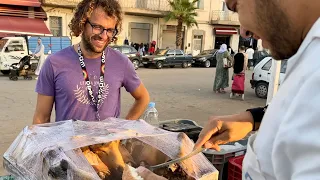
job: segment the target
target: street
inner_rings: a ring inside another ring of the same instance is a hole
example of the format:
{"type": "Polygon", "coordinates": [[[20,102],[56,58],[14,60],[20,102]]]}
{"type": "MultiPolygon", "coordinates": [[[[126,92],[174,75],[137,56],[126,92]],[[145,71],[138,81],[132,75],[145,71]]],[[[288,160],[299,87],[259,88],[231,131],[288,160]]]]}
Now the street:
{"type": "MultiPolygon", "coordinates": [[[[194,120],[203,126],[210,115],[225,115],[240,112],[252,107],[263,106],[267,100],[257,98],[250,86],[249,81],[251,77],[252,71],[247,72],[246,77],[246,88],[245,101],[241,101],[240,98],[233,99],[229,99],[229,93],[225,94],[215,94],[212,89],[215,68],[189,68],[185,69],[179,68],[149,69],[141,68],[137,70],[140,77],[149,91],[151,100],[156,103],[156,108],[159,112],[159,120],[180,119],[184,118],[194,120]]],[[[34,91],[37,80],[27,81],[29,80],[10,81],[8,76],[0,75],[1,92],[0,97],[0,138],[0,154],[3,154],[21,130],[26,126],[31,124],[36,103],[36,94],[34,91]]],[[[123,88],[122,93],[122,106],[121,117],[124,117],[133,103],[133,98],[123,88]]],[[[6,174],[2,167],[0,169],[0,176],[6,174]]],[[[54,120],[54,112],[51,119],[54,120]]],[[[2,158],[0,158],[0,164],[2,164],[2,158]]]]}

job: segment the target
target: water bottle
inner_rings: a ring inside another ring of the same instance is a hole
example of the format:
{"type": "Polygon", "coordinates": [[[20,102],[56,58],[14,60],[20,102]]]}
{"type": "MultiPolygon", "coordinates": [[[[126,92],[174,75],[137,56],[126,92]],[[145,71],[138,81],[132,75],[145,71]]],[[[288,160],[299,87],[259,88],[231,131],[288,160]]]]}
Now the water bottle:
{"type": "Polygon", "coordinates": [[[155,107],[155,103],[154,102],[150,102],[146,111],[145,112],[144,117],[143,119],[148,123],[154,126],[158,127],[159,125],[158,116],[158,112],[155,107]]]}

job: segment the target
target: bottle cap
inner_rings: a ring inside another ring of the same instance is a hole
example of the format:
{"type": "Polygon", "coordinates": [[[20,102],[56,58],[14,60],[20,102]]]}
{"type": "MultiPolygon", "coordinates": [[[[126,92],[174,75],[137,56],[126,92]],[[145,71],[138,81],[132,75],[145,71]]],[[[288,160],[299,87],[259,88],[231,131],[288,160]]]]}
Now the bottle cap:
{"type": "Polygon", "coordinates": [[[155,103],[154,102],[150,102],[148,106],[150,108],[155,108],[155,103]]]}

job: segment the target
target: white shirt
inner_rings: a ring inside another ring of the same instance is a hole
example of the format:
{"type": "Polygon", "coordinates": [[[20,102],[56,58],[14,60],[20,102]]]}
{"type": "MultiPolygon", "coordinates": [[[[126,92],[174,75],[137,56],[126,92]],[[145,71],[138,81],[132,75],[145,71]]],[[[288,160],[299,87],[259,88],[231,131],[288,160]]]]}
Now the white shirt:
{"type": "Polygon", "coordinates": [[[320,179],[320,58],[319,54],[320,50],[320,17],[307,35],[298,51],[293,57],[289,59],[285,78],[278,92],[267,109],[258,133],[254,136],[250,137],[248,145],[248,151],[243,164],[243,179],[248,180],[313,180],[320,179]]]}
{"type": "Polygon", "coordinates": [[[248,59],[253,59],[254,51],[252,48],[250,48],[246,50],[246,52],[248,55],[248,59]]]}

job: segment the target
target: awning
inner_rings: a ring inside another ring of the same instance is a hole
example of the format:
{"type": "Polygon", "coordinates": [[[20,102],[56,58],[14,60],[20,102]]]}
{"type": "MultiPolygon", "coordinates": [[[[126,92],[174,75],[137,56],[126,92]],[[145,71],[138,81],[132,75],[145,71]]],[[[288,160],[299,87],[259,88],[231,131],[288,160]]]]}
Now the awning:
{"type": "Polygon", "coordinates": [[[34,7],[40,7],[41,5],[40,1],[38,0],[4,0],[0,2],[0,4],[11,5],[23,6],[34,7]]]}
{"type": "Polygon", "coordinates": [[[215,28],[215,34],[218,35],[229,35],[238,34],[238,33],[237,29],[233,28],[215,28]]]}
{"type": "Polygon", "coordinates": [[[10,34],[23,35],[47,35],[51,36],[51,33],[45,24],[43,19],[31,18],[16,17],[4,16],[0,16],[0,33],[10,34]]]}

